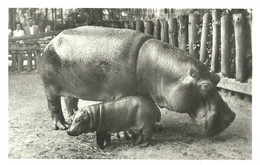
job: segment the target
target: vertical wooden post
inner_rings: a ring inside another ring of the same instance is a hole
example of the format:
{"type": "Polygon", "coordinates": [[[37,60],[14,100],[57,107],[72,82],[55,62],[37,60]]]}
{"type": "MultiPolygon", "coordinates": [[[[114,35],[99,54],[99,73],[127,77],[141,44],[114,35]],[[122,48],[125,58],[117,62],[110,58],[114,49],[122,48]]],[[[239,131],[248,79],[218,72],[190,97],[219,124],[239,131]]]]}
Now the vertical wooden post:
{"type": "Polygon", "coordinates": [[[56,8],[54,8],[54,31],[56,31],[57,21],[57,15],[56,8]]]}
{"type": "Polygon", "coordinates": [[[61,10],[61,25],[63,28],[63,8],[59,9],[61,10]]]}
{"type": "Polygon", "coordinates": [[[47,25],[48,19],[48,8],[45,8],[45,25],[44,30],[47,25]]]}
{"type": "Polygon", "coordinates": [[[133,21],[130,21],[130,29],[135,30],[136,29],[135,26],[135,21],[131,20],[133,21]]]}
{"type": "Polygon", "coordinates": [[[221,17],[221,71],[226,77],[230,77],[230,62],[229,58],[230,54],[229,47],[229,23],[230,21],[229,14],[227,13],[221,17]]]}
{"type": "Polygon", "coordinates": [[[29,52],[27,58],[27,71],[30,72],[32,71],[32,54],[33,53],[29,52]]]}
{"type": "Polygon", "coordinates": [[[56,29],[55,25],[54,21],[55,23],[54,18],[54,10],[55,9],[51,8],[52,15],[52,19],[53,29],[55,32],[55,27],[56,29]]]}
{"type": "Polygon", "coordinates": [[[17,64],[18,68],[17,66],[18,70],[18,72],[22,72],[23,70],[23,56],[22,58],[23,54],[17,54],[17,60],[18,58],[17,64]]]}
{"type": "Polygon", "coordinates": [[[145,21],[145,33],[151,35],[153,35],[154,27],[153,26],[153,22],[149,20],[150,21],[145,21]]]}
{"type": "Polygon", "coordinates": [[[17,54],[15,52],[11,52],[13,53],[12,56],[12,69],[15,70],[17,66],[17,54]]]}
{"type": "Polygon", "coordinates": [[[185,15],[179,15],[178,17],[178,21],[180,26],[178,36],[178,44],[179,48],[185,51],[186,51],[186,46],[188,42],[188,17],[185,15]]]}
{"type": "Polygon", "coordinates": [[[154,25],[154,36],[156,39],[160,39],[161,38],[160,35],[161,26],[160,21],[159,19],[156,19],[154,25]]]}
{"type": "Polygon", "coordinates": [[[198,15],[193,13],[189,14],[189,19],[188,32],[189,38],[188,36],[189,40],[189,52],[192,56],[193,57],[196,59],[198,59],[198,51],[196,49],[196,44],[198,40],[198,15]]]}
{"type": "Polygon", "coordinates": [[[124,29],[129,29],[130,28],[129,23],[128,21],[124,21],[123,26],[124,29]]]}
{"type": "Polygon", "coordinates": [[[168,29],[169,33],[169,43],[172,45],[177,47],[178,45],[178,37],[177,33],[178,35],[177,28],[177,18],[169,18],[168,22],[169,26],[169,31],[168,29]]]}
{"type": "Polygon", "coordinates": [[[136,23],[136,31],[143,32],[144,32],[144,22],[141,20],[137,20],[136,23]]]}
{"type": "Polygon", "coordinates": [[[209,13],[205,13],[203,17],[202,29],[201,40],[200,56],[200,58],[199,58],[201,62],[205,62],[207,60],[208,56],[207,49],[206,50],[207,46],[207,40],[209,32],[209,21],[210,21],[209,17],[210,19],[209,15],[210,17],[209,13]]]}
{"type": "Polygon", "coordinates": [[[38,50],[36,50],[35,53],[36,65],[35,63],[36,66],[35,68],[38,72],[39,61],[40,55],[40,51],[38,50]]]}
{"type": "Polygon", "coordinates": [[[236,13],[238,14],[233,14],[234,29],[235,37],[236,56],[236,80],[240,81],[241,82],[245,82],[247,78],[246,73],[246,61],[245,36],[244,16],[240,13],[236,13]]]}
{"type": "Polygon", "coordinates": [[[218,10],[213,10],[212,12],[212,16],[213,24],[212,22],[213,30],[213,34],[212,49],[212,53],[211,70],[212,72],[216,73],[218,68],[218,64],[219,54],[218,56],[219,50],[218,51],[219,47],[219,39],[218,35],[219,37],[220,26],[220,22],[218,14],[218,10]]]}
{"type": "Polygon", "coordinates": [[[168,21],[167,23],[166,19],[162,19],[164,20],[161,20],[161,40],[168,43],[169,42],[168,29],[168,21]]]}

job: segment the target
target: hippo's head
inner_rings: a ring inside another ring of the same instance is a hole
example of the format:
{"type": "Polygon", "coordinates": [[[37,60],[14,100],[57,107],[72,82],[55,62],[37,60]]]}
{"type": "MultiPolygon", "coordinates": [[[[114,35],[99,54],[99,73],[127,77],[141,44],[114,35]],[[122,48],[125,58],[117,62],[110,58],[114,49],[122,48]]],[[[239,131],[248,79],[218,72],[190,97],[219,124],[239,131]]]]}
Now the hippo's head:
{"type": "Polygon", "coordinates": [[[70,126],[67,131],[68,135],[73,136],[77,136],[83,133],[86,133],[91,131],[91,126],[92,128],[90,121],[91,123],[89,116],[85,110],[81,109],[82,110],[78,110],[75,115],[74,114],[73,120],[70,126]]]}
{"type": "Polygon", "coordinates": [[[217,74],[209,72],[205,65],[201,65],[200,68],[191,67],[188,71],[185,77],[179,80],[179,82],[169,89],[168,97],[166,98],[166,102],[165,104],[169,107],[165,107],[172,110],[182,112],[187,112],[190,116],[193,121],[201,128],[205,135],[210,136],[214,135],[220,132],[229,126],[235,118],[235,113],[231,111],[227,104],[223,100],[217,91],[216,86],[220,80],[220,78],[217,74]]]}

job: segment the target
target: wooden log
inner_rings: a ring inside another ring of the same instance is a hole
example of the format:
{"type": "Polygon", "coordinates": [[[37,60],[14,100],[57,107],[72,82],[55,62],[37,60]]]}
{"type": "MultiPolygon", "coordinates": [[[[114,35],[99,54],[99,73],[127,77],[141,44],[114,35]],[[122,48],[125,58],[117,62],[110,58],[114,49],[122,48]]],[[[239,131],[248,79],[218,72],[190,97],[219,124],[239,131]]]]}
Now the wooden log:
{"type": "Polygon", "coordinates": [[[29,52],[27,58],[27,71],[30,72],[32,71],[32,54],[33,53],[29,52]]]}
{"type": "Polygon", "coordinates": [[[235,37],[236,58],[236,80],[240,81],[241,82],[245,82],[247,78],[246,71],[246,58],[245,39],[245,23],[243,15],[240,13],[236,13],[238,14],[233,14],[234,29],[235,37]]]}
{"type": "Polygon", "coordinates": [[[212,13],[212,17],[213,23],[212,28],[213,26],[213,35],[212,39],[213,37],[212,46],[212,53],[211,70],[212,72],[216,73],[218,69],[219,50],[219,38],[220,26],[220,22],[218,14],[218,10],[213,10],[212,13]]]}
{"type": "Polygon", "coordinates": [[[198,29],[199,31],[198,24],[198,15],[194,13],[190,13],[192,14],[189,14],[189,23],[188,27],[189,41],[189,52],[192,56],[194,59],[198,59],[199,55],[198,57],[198,51],[196,50],[197,46],[196,44],[198,40],[198,29]]]}
{"type": "Polygon", "coordinates": [[[230,34],[229,33],[229,23],[230,21],[229,14],[226,14],[221,17],[221,71],[226,77],[230,77],[230,58],[229,41],[230,34]]]}
{"type": "Polygon", "coordinates": [[[151,35],[153,35],[154,27],[153,26],[153,22],[149,20],[150,21],[145,21],[145,33],[151,35]]]}
{"type": "Polygon", "coordinates": [[[199,56],[200,61],[204,63],[207,59],[208,58],[207,47],[207,40],[209,32],[209,25],[210,17],[209,13],[205,13],[203,17],[202,29],[201,40],[200,56],[199,56]]]}
{"type": "Polygon", "coordinates": [[[188,16],[184,15],[179,15],[178,17],[178,21],[180,26],[178,34],[178,47],[183,50],[186,51],[186,47],[188,42],[188,16]]]}
{"type": "Polygon", "coordinates": [[[22,54],[17,54],[17,60],[18,58],[17,62],[17,66],[18,72],[22,72],[23,70],[23,58],[22,54]]]}
{"type": "Polygon", "coordinates": [[[135,30],[136,28],[135,29],[136,25],[135,21],[131,20],[133,21],[130,21],[130,29],[135,30]]]}
{"type": "Polygon", "coordinates": [[[161,22],[161,40],[168,43],[169,42],[168,29],[168,21],[167,23],[166,19],[162,19],[161,22]]]}
{"type": "Polygon", "coordinates": [[[160,20],[158,19],[156,19],[154,23],[154,36],[155,38],[160,40],[161,38],[160,34],[161,28],[160,20]]]}
{"type": "Polygon", "coordinates": [[[169,43],[172,45],[177,47],[178,45],[178,39],[177,24],[177,18],[171,18],[168,20],[169,28],[168,30],[169,34],[169,43]]]}
{"type": "Polygon", "coordinates": [[[137,20],[136,23],[136,31],[143,32],[144,32],[144,22],[141,20],[137,20]]]}

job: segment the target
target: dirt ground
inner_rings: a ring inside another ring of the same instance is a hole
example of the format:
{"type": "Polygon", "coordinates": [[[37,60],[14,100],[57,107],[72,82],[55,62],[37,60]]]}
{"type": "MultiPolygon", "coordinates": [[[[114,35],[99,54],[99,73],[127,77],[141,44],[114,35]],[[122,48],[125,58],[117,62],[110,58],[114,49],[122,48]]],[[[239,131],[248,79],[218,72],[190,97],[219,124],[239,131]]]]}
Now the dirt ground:
{"type": "MultiPolygon", "coordinates": [[[[127,141],[123,138],[118,140],[113,136],[111,145],[102,150],[97,148],[95,142],[95,133],[84,134],[77,137],[72,137],[67,135],[66,131],[56,130],[51,130],[51,119],[50,114],[47,108],[47,103],[41,82],[38,74],[34,73],[29,73],[17,74],[11,73],[9,76],[9,85],[8,132],[9,148],[8,157],[12,159],[20,158],[67,159],[252,159],[252,154],[251,109],[251,103],[234,97],[224,96],[224,98],[232,109],[236,114],[236,119],[225,131],[218,135],[211,138],[204,137],[196,126],[192,122],[190,118],[187,114],[181,114],[161,109],[162,119],[159,125],[163,126],[164,130],[153,134],[152,145],[146,148],[142,148],[138,146],[133,146],[131,141],[127,141]]],[[[82,107],[94,102],[80,101],[78,107],[82,107]]],[[[62,100],[63,112],[67,120],[67,112],[65,109],[64,103],[62,100]]]]}

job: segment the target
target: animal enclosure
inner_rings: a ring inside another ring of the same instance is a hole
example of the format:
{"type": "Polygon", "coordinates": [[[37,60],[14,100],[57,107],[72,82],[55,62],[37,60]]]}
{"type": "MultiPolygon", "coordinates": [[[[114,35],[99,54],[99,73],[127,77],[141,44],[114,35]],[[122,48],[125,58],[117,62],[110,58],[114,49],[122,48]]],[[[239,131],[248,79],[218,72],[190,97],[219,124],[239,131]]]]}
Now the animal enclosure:
{"type": "MultiPolygon", "coordinates": [[[[236,92],[244,94],[246,98],[251,99],[252,63],[251,38],[251,26],[252,16],[250,12],[248,15],[238,12],[229,12],[217,10],[208,10],[203,13],[194,12],[188,13],[175,13],[176,15],[167,16],[159,18],[155,16],[151,17],[137,17],[133,20],[115,21],[102,21],[93,25],[106,27],[131,29],[151,35],[158,39],[168,43],[190,53],[194,58],[208,65],[211,71],[217,73],[221,76],[221,80],[218,86],[229,91],[236,92]]],[[[54,31],[56,32],[45,33],[41,34],[16,38],[9,38],[9,54],[12,56],[8,57],[12,64],[9,71],[16,71],[20,72],[26,69],[29,72],[37,69],[37,61],[44,48],[53,37],[62,31],[54,31]],[[20,47],[16,46],[14,42],[24,40],[24,46],[20,47]]],[[[146,14],[149,15],[148,10],[146,14]]]]}

